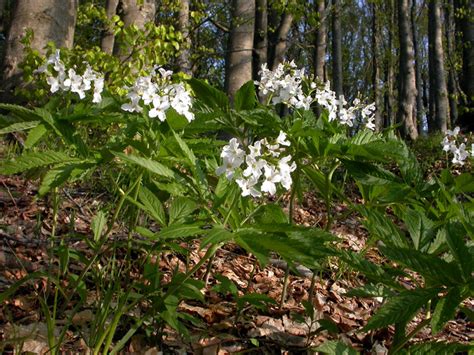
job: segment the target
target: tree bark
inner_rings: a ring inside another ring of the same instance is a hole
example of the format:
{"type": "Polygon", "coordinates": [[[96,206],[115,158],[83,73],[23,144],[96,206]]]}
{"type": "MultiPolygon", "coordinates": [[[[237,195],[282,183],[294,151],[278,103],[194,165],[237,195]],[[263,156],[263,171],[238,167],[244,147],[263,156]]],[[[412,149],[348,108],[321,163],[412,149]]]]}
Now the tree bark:
{"type": "Polygon", "coordinates": [[[409,8],[409,0],[397,0],[398,9],[399,31],[400,54],[399,59],[399,105],[397,118],[398,122],[402,124],[402,135],[412,140],[416,140],[418,136],[416,121],[414,114],[415,109],[416,87],[416,83],[414,63],[414,53],[411,29],[409,22],[409,18],[408,14],[409,8]]]}
{"type": "Polygon", "coordinates": [[[53,41],[57,48],[65,47],[68,48],[72,47],[73,42],[76,19],[78,0],[23,0],[15,2],[12,11],[12,20],[7,38],[5,56],[3,64],[3,80],[4,100],[10,100],[14,89],[21,84],[22,73],[18,65],[24,60],[24,45],[20,42],[26,33],[27,29],[31,29],[35,32],[31,42],[31,47],[37,50],[43,55],[46,50],[46,46],[49,41],[53,41]]]}
{"type": "MultiPolygon", "coordinates": [[[[101,40],[101,50],[111,55],[113,52],[115,37],[112,26],[109,24],[107,24],[107,28],[105,30],[101,40]]],[[[117,11],[117,7],[119,3],[119,0],[106,0],[105,9],[107,18],[110,22],[112,20],[113,16],[115,16],[117,11]]]]}
{"type": "Polygon", "coordinates": [[[190,16],[190,0],[180,0],[179,18],[178,20],[179,30],[183,37],[181,48],[178,59],[178,64],[180,71],[190,76],[192,75],[192,67],[190,59],[191,40],[190,35],[189,28],[190,24],[189,20],[190,16]]]}
{"type": "MultiPolygon", "coordinates": [[[[125,28],[129,27],[133,25],[137,27],[140,30],[144,29],[146,24],[150,22],[154,22],[156,13],[156,5],[155,0],[120,0],[117,12],[120,13],[125,28]]],[[[117,37],[114,44],[113,54],[121,58],[122,62],[126,59],[128,54],[117,37]]]]}
{"type": "Polygon", "coordinates": [[[255,22],[254,45],[253,68],[253,77],[256,81],[260,79],[258,73],[261,69],[262,65],[267,63],[268,39],[268,7],[267,0],[256,0],[255,22]]]}
{"type": "Polygon", "coordinates": [[[434,98],[434,127],[433,131],[437,131],[446,132],[447,128],[448,106],[448,99],[444,65],[444,53],[442,39],[443,33],[441,21],[441,4],[440,0],[430,0],[428,9],[429,25],[433,26],[429,33],[431,36],[429,39],[430,47],[429,47],[432,52],[431,60],[429,64],[432,68],[433,82],[434,87],[430,87],[430,93],[434,98]]]}
{"type": "Polygon", "coordinates": [[[474,2],[469,0],[455,0],[455,7],[460,15],[456,17],[457,21],[456,26],[459,31],[460,41],[462,44],[462,70],[460,83],[462,92],[465,97],[465,104],[461,109],[459,115],[459,125],[466,130],[474,131],[474,22],[473,18],[474,14],[474,2]]]}
{"type": "Polygon", "coordinates": [[[455,32],[454,9],[454,0],[448,0],[448,2],[446,5],[446,25],[445,29],[446,35],[447,47],[448,79],[448,86],[449,108],[449,114],[450,122],[447,124],[452,126],[456,124],[458,119],[458,114],[457,99],[459,95],[457,87],[457,77],[455,65],[454,61],[455,51],[455,32]]]}
{"type": "Polygon", "coordinates": [[[332,66],[333,70],[332,75],[333,85],[333,89],[335,92],[337,97],[343,96],[343,84],[342,61],[342,48],[341,25],[340,18],[341,4],[340,0],[332,0],[333,7],[332,26],[332,66]]]}
{"type": "Polygon", "coordinates": [[[386,121],[384,126],[388,127],[394,125],[396,121],[396,106],[394,96],[395,98],[395,66],[396,64],[394,60],[394,44],[395,22],[395,15],[396,9],[393,0],[390,0],[387,4],[387,11],[390,15],[389,19],[388,38],[388,55],[386,63],[386,91],[385,99],[386,111],[386,121]]]}
{"type": "Polygon", "coordinates": [[[232,26],[229,41],[228,52],[226,64],[226,76],[225,84],[226,92],[232,100],[234,95],[239,88],[248,81],[252,79],[252,56],[254,36],[255,6],[255,2],[247,0],[233,0],[232,5],[232,26]]]}
{"type": "Polygon", "coordinates": [[[319,19],[319,25],[315,33],[315,44],[314,59],[313,64],[315,77],[324,82],[326,81],[325,70],[325,63],[327,40],[327,34],[326,17],[327,17],[325,5],[325,0],[317,0],[317,11],[319,19]]]}
{"type": "Polygon", "coordinates": [[[378,49],[380,48],[380,30],[377,11],[377,4],[373,2],[372,7],[373,14],[372,19],[372,44],[373,74],[372,78],[373,88],[373,99],[375,103],[376,108],[374,116],[374,122],[376,131],[380,131],[383,127],[382,113],[382,97],[380,85],[381,80],[380,75],[381,70],[380,68],[379,53],[378,49]]]}
{"type": "Polygon", "coordinates": [[[284,61],[284,57],[287,49],[287,40],[288,36],[293,20],[293,16],[290,12],[286,11],[283,16],[279,26],[276,33],[275,41],[272,52],[271,63],[271,69],[275,70],[278,65],[284,61]]]}
{"type": "Polygon", "coordinates": [[[422,93],[421,65],[421,60],[419,50],[417,29],[416,22],[416,12],[417,8],[416,4],[416,0],[412,0],[411,13],[411,24],[413,36],[413,43],[415,59],[415,73],[417,94],[416,99],[416,118],[418,125],[418,131],[421,133],[423,130],[423,115],[424,111],[422,93]]]}

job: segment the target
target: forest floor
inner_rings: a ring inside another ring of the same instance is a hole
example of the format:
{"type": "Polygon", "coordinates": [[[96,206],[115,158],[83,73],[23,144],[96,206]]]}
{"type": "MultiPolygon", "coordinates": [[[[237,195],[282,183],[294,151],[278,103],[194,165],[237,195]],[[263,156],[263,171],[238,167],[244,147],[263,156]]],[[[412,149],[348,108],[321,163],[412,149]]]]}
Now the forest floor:
{"type": "MultiPolygon", "coordinates": [[[[165,329],[166,335],[160,345],[149,343],[149,339],[143,334],[134,335],[123,350],[127,352],[153,354],[168,353],[223,354],[241,352],[260,354],[287,353],[306,353],[306,349],[319,345],[328,340],[339,340],[365,353],[384,354],[389,347],[394,329],[364,333],[361,329],[381,303],[375,299],[364,299],[345,296],[347,291],[364,283],[362,276],[330,260],[324,272],[317,276],[313,299],[316,320],[331,320],[335,325],[334,333],[316,331],[317,324],[305,324],[297,321],[303,319],[311,323],[301,303],[307,300],[311,282],[310,275],[303,276],[290,272],[288,291],[283,307],[279,307],[285,270],[277,261],[263,268],[259,267],[254,258],[236,245],[227,245],[218,251],[213,262],[208,284],[204,291],[205,303],[183,301],[179,309],[200,319],[200,323],[190,327],[191,340],[185,341],[170,329],[165,329]],[[276,301],[276,305],[260,310],[249,307],[238,312],[234,297],[217,292],[215,275],[222,275],[234,282],[240,295],[253,292],[267,295],[276,301]]],[[[49,252],[52,218],[52,210],[47,200],[36,198],[37,185],[20,177],[0,177],[0,283],[0,292],[7,290],[9,286],[30,273],[50,267],[49,252]]],[[[40,279],[23,287],[14,295],[0,304],[0,341],[4,350],[23,345],[23,351],[42,353],[47,351],[46,323],[37,297],[43,281],[40,279]]],[[[100,204],[108,199],[106,194],[71,187],[62,190],[56,235],[91,235],[90,222],[100,204]]],[[[336,217],[331,232],[341,238],[340,246],[357,252],[365,250],[368,258],[378,263],[384,262],[375,248],[367,245],[367,233],[355,215],[346,213],[345,205],[337,205],[334,209],[336,217]]],[[[474,324],[470,323],[463,314],[458,314],[456,319],[448,322],[444,330],[433,337],[429,327],[424,328],[412,341],[419,342],[434,340],[465,343],[474,340],[474,324]]],[[[86,352],[87,329],[94,316],[90,309],[84,308],[72,319],[73,325],[67,333],[63,349],[75,352],[86,352]]],[[[324,226],[326,213],[323,202],[313,194],[308,194],[295,210],[295,222],[308,226],[324,226]]],[[[185,268],[183,260],[171,253],[156,261],[166,275],[185,268]]],[[[87,245],[82,238],[69,238],[69,245],[87,255],[87,245]]],[[[204,255],[196,241],[192,246],[191,262],[195,263],[204,255]]],[[[124,235],[124,229],[118,224],[111,236],[124,235]]],[[[414,329],[424,315],[422,314],[409,325],[409,330],[414,329]]],[[[207,269],[205,264],[195,277],[203,279],[207,269]]],[[[59,315],[58,328],[65,322],[67,315],[59,315]]],[[[474,300],[468,300],[467,306],[474,310],[474,300]]]]}

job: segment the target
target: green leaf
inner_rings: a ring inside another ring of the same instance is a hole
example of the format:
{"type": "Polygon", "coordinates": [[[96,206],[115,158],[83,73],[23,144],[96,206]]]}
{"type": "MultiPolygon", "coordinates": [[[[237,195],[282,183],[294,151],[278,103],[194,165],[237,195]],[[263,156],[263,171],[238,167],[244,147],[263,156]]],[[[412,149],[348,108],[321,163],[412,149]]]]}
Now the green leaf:
{"type": "Polygon", "coordinates": [[[234,297],[238,295],[238,289],[234,282],[224,276],[219,274],[214,274],[214,278],[220,282],[220,283],[213,286],[212,290],[221,294],[226,295],[229,293],[234,296],[234,297]]]}
{"type": "Polygon", "coordinates": [[[24,122],[20,122],[14,123],[0,129],[0,135],[3,134],[20,131],[31,129],[37,126],[42,121],[28,121],[24,122]]]}
{"type": "Polygon", "coordinates": [[[45,166],[53,164],[73,162],[78,162],[79,159],[70,157],[63,152],[49,151],[42,152],[28,152],[11,161],[6,162],[0,165],[0,174],[7,175],[15,174],[26,171],[31,169],[45,166]]]}
{"type": "Polygon", "coordinates": [[[8,111],[24,120],[25,121],[29,121],[36,120],[39,118],[36,112],[32,110],[28,109],[23,106],[16,105],[12,104],[8,104],[0,103],[0,110],[3,110],[8,111]]]}
{"type": "Polygon", "coordinates": [[[173,225],[174,223],[178,223],[183,220],[187,217],[197,208],[197,204],[192,200],[188,198],[184,197],[178,197],[173,200],[169,208],[169,225],[173,225]]]}
{"type": "Polygon", "coordinates": [[[435,238],[434,227],[434,222],[429,219],[423,212],[413,209],[409,207],[401,207],[401,213],[398,213],[405,223],[416,250],[419,250],[425,247],[429,242],[435,238]]]}
{"type": "Polygon", "coordinates": [[[343,164],[347,169],[350,174],[358,181],[366,185],[383,185],[397,183],[401,182],[397,176],[391,172],[379,166],[365,162],[357,161],[343,160],[343,164]]]}
{"type": "Polygon", "coordinates": [[[460,283],[459,275],[460,271],[456,265],[445,261],[439,257],[412,249],[399,248],[393,247],[382,247],[379,248],[384,255],[394,261],[401,264],[410,269],[419,273],[428,281],[433,285],[456,285],[460,283]]]}
{"type": "Polygon", "coordinates": [[[312,350],[320,353],[334,355],[355,355],[359,354],[357,351],[340,341],[336,341],[334,340],[332,341],[327,341],[321,345],[317,347],[310,349],[312,350]]]}
{"type": "Polygon", "coordinates": [[[193,90],[197,98],[207,106],[212,109],[227,111],[229,107],[229,101],[227,95],[223,92],[213,87],[202,80],[191,78],[188,82],[193,90]]]}
{"type": "Polygon", "coordinates": [[[28,148],[32,148],[48,131],[48,130],[44,124],[39,124],[34,128],[30,131],[25,141],[25,147],[28,148]]]}
{"type": "Polygon", "coordinates": [[[175,139],[183,153],[184,153],[189,165],[194,168],[196,164],[196,158],[193,152],[189,148],[187,144],[184,141],[177,133],[173,131],[173,135],[175,139]]]}
{"type": "Polygon", "coordinates": [[[96,241],[97,242],[100,238],[103,230],[106,225],[107,221],[107,218],[106,213],[102,212],[104,211],[99,211],[93,219],[91,224],[91,228],[93,232],[94,236],[94,241],[96,241]]]}
{"type": "Polygon", "coordinates": [[[257,101],[257,97],[255,89],[255,83],[251,80],[244,84],[236,93],[234,99],[234,105],[235,109],[239,111],[244,110],[252,110],[255,106],[257,101]]]}
{"type": "Polygon", "coordinates": [[[261,207],[255,215],[254,217],[257,224],[269,225],[276,224],[284,224],[288,222],[288,217],[280,206],[275,204],[268,204],[261,207]]]}
{"type": "Polygon", "coordinates": [[[467,233],[464,228],[460,223],[450,222],[447,226],[447,232],[445,235],[447,243],[451,252],[455,259],[458,263],[459,267],[462,271],[463,279],[467,282],[472,279],[472,274],[474,271],[474,255],[470,253],[467,245],[465,244],[464,239],[467,233]]]}
{"type": "Polygon", "coordinates": [[[164,209],[162,204],[158,197],[152,192],[148,189],[144,187],[140,187],[138,195],[139,201],[142,203],[145,210],[153,219],[163,226],[167,225],[166,224],[166,217],[164,209]]]}
{"type": "Polygon", "coordinates": [[[110,152],[124,161],[144,168],[152,173],[165,177],[172,178],[174,177],[174,173],[171,169],[160,163],[150,159],[133,155],[128,155],[121,152],[110,152]]]}
{"type": "Polygon", "coordinates": [[[414,317],[418,310],[430,300],[436,297],[441,289],[439,288],[432,288],[428,289],[422,288],[404,291],[397,296],[390,298],[376,313],[376,314],[369,319],[368,323],[364,329],[364,331],[386,327],[391,324],[400,323],[407,323],[414,317]]]}
{"type": "Polygon", "coordinates": [[[408,247],[409,245],[404,235],[399,228],[387,215],[374,208],[370,208],[362,205],[357,207],[358,210],[366,219],[362,221],[363,225],[367,228],[370,233],[370,239],[379,239],[383,241],[388,245],[392,245],[398,247],[408,247]]]}
{"type": "Polygon", "coordinates": [[[435,308],[431,321],[432,333],[434,335],[441,331],[444,326],[446,322],[454,318],[456,310],[459,305],[463,300],[459,287],[454,288],[450,289],[446,296],[439,300],[435,308]]]}
{"type": "Polygon", "coordinates": [[[57,166],[47,172],[43,178],[40,186],[38,190],[38,195],[43,196],[47,193],[53,188],[57,187],[61,185],[70,179],[73,179],[82,174],[94,165],[94,164],[86,162],[81,162],[77,163],[73,163],[64,165],[57,166]]]}
{"type": "Polygon", "coordinates": [[[448,343],[436,341],[431,342],[426,342],[414,345],[407,349],[401,349],[400,352],[401,355],[416,355],[427,354],[431,355],[444,354],[455,354],[468,353],[468,351],[472,351],[472,345],[468,344],[452,343],[448,343]]]}
{"type": "Polygon", "coordinates": [[[202,224],[198,223],[194,224],[173,225],[168,227],[165,227],[159,231],[156,235],[159,239],[164,239],[168,240],[182,238],[199,235],[205,234],[208,230],[202,229],[202,224]]]}
{"type": "Polygon", "coordinates": [[[229,241],[233,239],[234,237],[233,233],[225,229],[224,226],[220,225],[215,225],[207,234],[201,241],[200,245],[200,249],[204,249],[207,245],[212,244],[217,244],[229,241]]]}

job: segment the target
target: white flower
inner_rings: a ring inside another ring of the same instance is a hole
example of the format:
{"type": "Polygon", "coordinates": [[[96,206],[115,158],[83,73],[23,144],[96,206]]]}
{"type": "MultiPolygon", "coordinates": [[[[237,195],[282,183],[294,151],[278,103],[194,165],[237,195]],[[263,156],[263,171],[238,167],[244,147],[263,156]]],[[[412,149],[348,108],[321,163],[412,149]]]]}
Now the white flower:
{"type": "Polygon", "coordinates": [[[246,196],[259,197],[261,196],[261,192],[254,186],[256,186],[258,182],[258,178],[254,177],[255,176],[251,176],[247,179],[242,178],[236,179],[236,182],[241,189],[242,191],[241,195],[245,197],[246,196]]]}
{"type": "Polygon", "coordinates": [[[265,179],[263,183],[262,182],[261,191],[263,192],[267,192],[271,195],[274,195],[276,192],[276,187],[275,183],[279,183],[281,180],[281,176],[278,170],[276,169],[272,166],[267,164],[264,168],[265,172],[265,179]]]}
{"type": "Polygon", "coordinates": [[[455,164],[464,165],[464,161],[469,155],[467,151],[465,149],[465,145],[463,142],[460,146],[453,151],[454,156],[452,160],[452,163],[455,164]]]}
{"type": "Polygon", "coordinates": [[[290,141],[287,140],[287,136],[285,132],[281,131],[280,131],[279,135],[276,140],[277,143],[284,146],[289,146],[291,145],[290,141]]]}
{"type": "Polygon", "coordinates": [[[223,165],[219,167],[216,171],[217,175],[226,174],[227,179],[231,180],[233,177],[236,169],[240,167],[240,165],[244,162],[245,152],[239,148],[239,144],[236,138],[232,138],[229,143],[229,145],[225,145],[221,153],[221,157],[223,158],[223,165]]]}

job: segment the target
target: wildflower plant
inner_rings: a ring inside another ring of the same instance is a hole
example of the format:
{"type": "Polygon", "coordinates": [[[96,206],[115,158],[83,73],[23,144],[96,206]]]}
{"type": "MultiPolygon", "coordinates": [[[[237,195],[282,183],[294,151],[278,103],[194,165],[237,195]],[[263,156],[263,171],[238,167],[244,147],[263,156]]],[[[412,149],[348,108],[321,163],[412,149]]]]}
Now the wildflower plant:
{"type": "MultiPolygon", "coordinates": [[[[460,135],[460,127],[456,127],[452,130],[447,130],[445,135],[441,143],[443,147],[442,149],[448,154],[449,153],[453,155],[451,162],[455,165],[464,165],[466,160],[470,156],[466,149],[466,145],[468,142],[467,138],[462,139],[460,135]],[[458,142],[462,141],[462,143],[458,142]]],[[[474,149],[473,152],[474,155],[474,149]]]]}

